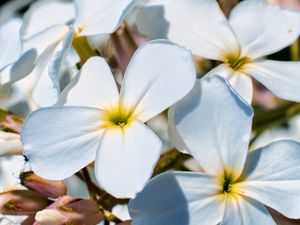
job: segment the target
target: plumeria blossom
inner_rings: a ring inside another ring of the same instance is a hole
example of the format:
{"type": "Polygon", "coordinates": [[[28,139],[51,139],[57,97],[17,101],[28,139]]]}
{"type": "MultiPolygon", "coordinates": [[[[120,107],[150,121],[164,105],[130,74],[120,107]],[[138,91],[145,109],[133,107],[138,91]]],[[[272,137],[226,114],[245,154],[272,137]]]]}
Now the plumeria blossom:
{"type": "Polygon", "coordinates": [[[195,81],[196,73],[191,53],[186,49],[164,40],[158,40],[146,44],[139,48],[133,57],[126,71],[122,86],[119,92],[113,76],[106,62],[101,57],[93,57],[88,60],[83,67],[80,74],[67,86],[59,103],[65,103],[65,107],[53,107],[41,109],[34,112],[27,118],[21,134],[21,140],[24,146],[24,152],[30,162],[35,173],[49,179],[63,179],[70,176],[96,159],[95,164],[96,177],[101,186],[116,197],[133,197],[137,191],[141,190],[144,184],[150,177],[154,166],[160,154],[162,143],[156,134],[144,124],[183,97],[192,89],[195,81]]]}
{"type": "Polygon", "coordinates": [[[239,93],[243,97],[251,103],[253,90],[251,77],[259,81],[276,95],[284,99],[294,101],[300,101],[300,78],[299,74],[300,66],[300,62],[282,62],[270,60],[265,60],[264,57],[280,50],[288,46],[298,38],[300,31],[300,13],[287,10],[281,8],[276,4],[271,4],[265,0],[246,0],[238,4],[231,12],[229,19],[225,17],[216,1],[198,0],[153,0],[147,5],[141,8],[141,11],[137,17],[137,25],[141,33],[145,34],[153,38],[164,37],[183,45],[192,50],[195,55],[222,62],[207,75],[210,76],[217,74],[227,78],[231,84],[239,93]]]}
{"type": "MultiPolygon", "coordinates": [[[[134,6],[137,0],[108,0],[104,1],[96,0],[74,0],[74,5],[72,2],[54,1],[40,1],[32,5],[28,12],[24,15],[24,23],[21,34],[23,41],[23,48],[32,50],[35,54],[34,60],[29,61],[34,65],[27,65],[34,68],[33,72],[40,77],[33,94],[35,100],[39,105],[44,106],[53,105],[57,100],[61,90],[59,81],[63,75],[64,68],[69,54],[72,49],[72,45],[80,40],[81,37],[104,34],[109,34],[114,32],[118,28],[125,17],[134,6]]],[[[23,73],[17,77],[14,71],[10,71],[5,83],[11,83],[29,74],[23,73]]]]}
{"type": "Polygon", "coordinates": [[[193,91],[174,107],[170,116],[173,116],[174,127],[182,137],[190,152],[200,164],[205,172],[167,172],[156,177],[148,183],[142,192],[138,194],[136,198],[130,202],[129,209],[134,225],[163,225],[167,224],[182,225],[194,225],[198,224],[209,225],[217,224],[226,225],[251,225],[255,224],[276,225],[264,205],[268,206],[290,218],[300,218],[300,194],[299,190],[300,178],[299,174],[300,150],[300,144],[290,140],[279,141],[248,153],[247,149],[251,132],[251,122],[253,114],[252,108],[236,93],[224,78],[215,76],[197,81],[193,91]]]}

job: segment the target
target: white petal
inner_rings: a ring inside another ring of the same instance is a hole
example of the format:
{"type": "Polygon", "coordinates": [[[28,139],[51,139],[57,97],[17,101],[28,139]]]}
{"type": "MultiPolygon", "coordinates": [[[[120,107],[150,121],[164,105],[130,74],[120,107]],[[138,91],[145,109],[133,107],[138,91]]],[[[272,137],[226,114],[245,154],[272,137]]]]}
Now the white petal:
{"type": "Polygon", "coordinates": [[[32,72],[36,63],[38,58],[37,53],[34,49],[30,49],[30,50],[24,53],[16,62],[5,67],[0,71],[0,84],[3,85],[13,83],[23,78],[32,72]]]}
{"type": "Polygon", "coordinates": [[[234,35],[231,30],[225,17],[218,5],[217,1],[213,0],[209,1],[205,0],[154,0],[147,6],[141,8],[136,20],[138,29],[141,33],[151,37],[152,38],[167,38],[192,50],[193,54],[206,58],[218,60],[223,60],[226,53],[231,52],[239,52],[239,46],[234,35]]]}
{"type": "Polygon", "coordinates": [[[38,1],[32,4],[28,11],[24,14],[24,22],[21,33],[22,37],[26,39],[43,31],[51,27],[59,25],[66,25],[74,19],[75,15],[75,10],[74,3],[70,2],[59,1],[55,0],[56,1],[38,1]]]}
{"type": "Polygon", "coordinates": [[[96,163],[96,177],[100,185],[109,193],[118,198],[133,198],[137,192],[141,191],[147,181],[150,177],[153,171],[153,169],[160,155],[162,144],[157,135],[150,129],[143,124],[137,121],[133,121],[132,123],[123,129],[116,128],[106,130],[97,154],[96,163]]]}
{"type": "Polygon", "coordinates": [[[253,85],[251,77],[246,74],[238,72],[235,72],[231,77],[229,80],[229,82],[232,86],[244,100],[250,104],[251,104],[253,96],[253,85]]]}
{"type": "Polygon", "coordinates": [[[186,49],[168,41],[160,40],[159,40],[146,43],[137,50],[129,64],[126,71],[121,90],[121,97],[125,106],[131,108],[135,108],[135,113],[139,120],[144,122],[152,118],[185,96],[192,88],[195,82],[196,74],[195,68],[191,53],[186,49]]]}
{"type": "Polygon", "coordinates": [[[85,63],[80,72],[63,91],[59,104],[65,103],[65,105],[80,106],[85,106],[98,108],[103,109],[107,109],[118,106],[119,95],[115,80],[108,65],[103,58],[99,57],[92,57],[85,63]]]}
{"type": "Polygon", "coordinates": [[[90,163],[95,159],[98,146],[103,133],[101,129],[102,114],[99,110],[90,108],[68,107],[53,107],[51,108],[43,108],[32,113],[27,119],[21,133],[21,140],[24,146],[24,153],[28,158],[34,172],[43,177],[50,179],[63,179],[68,177],[75,173],[82,168],[90,163]]]}
{"type": "Polygon", "coordinates": [[[236,196],[232,196],[228,197],[226,201],[226,205],[224,217],[222,222],[221,225],[252,225],[256,224],[271,225],[276,225],[276,224],[265,207],[260,203],[256,201],[246,197],[242,197],[237,195],[236,196]]]}
{"type": "Polygon", "coordinates": [[[39,34],[29,38],[25,40],[23,40],[23,47],[22,51],[25,52],[31,49],[35,49],[35,50],[39,56],[46,50],[56,45],[62,41],[65,37],[69,31],[69,27],[67,26],[61,25],[63,26],[55,26],[48,29],[44,31],[39,33],[39,34]]]}
{"type": "Polygon", "coordinates": [[[228,65],[224,63],[219,65],[210,71],[204,76],[209,77],[216,75],[222,76],[223,77],[227,79],[234,89],[238,92],[240,96],[244,98],[247,102],[251,104],[253,95],[253,86],[251,78],[247,75],[239,71],[235,71],[228,66],[228,65]]]}
{"type": "Polygon", "coordinates": [[[129,206],[129,211],[135,225],[164,225],[168,224],[177,225],[199,225],[199,221],[201,221],[201,225],[208,225],[217,224],[221,221],[224,209],[224,203],[221,197],[216,196],[215,194],[219,189],[213,177],[201,173],[183,172],[167,172],[159,175],[151,180],[146,186],[143,191],[138,194],[136,198],[130,201],[129,206]]]}
{"type": "Polygon", "coordinates": [[[256,199],[266,205],[291,218],[300,218],[300,195],[299,191],[300,181],[300,144],[293,141],[284,140],[284,141],[275,142],[265,147],[250,152],[247,159],[241,182],[238,187],[241,193],[252,198],[256,199]]]}
{"type": "Polygon", "coordinates": [[[12,133],[0,131],[0,156],[4,156],[13,155],[17,154],[20,155],[23,153],[23,147],[20,141],[20,135],[12,133]]]}
{"type": "Polygon", "coordinates": [[[89,36],[99,34],[107,34],[112,33],[119,27],[121,23],[135,5],[137,2],[137,0],[100,0],[102,1],[96,0],[75,0],[76,7],[77,11],[77,17],[75,23],[75,27],[82,29],[79,34],[83,36],[89,36]]]}
{"type": "Polygon", "coordinates": [[[278,6],[268,4],[266,0],[247,0],[242,2],[235,7],[231,13],[230,18],[230,23],[241,45],[244,54],[256,58],[271,54],[288,46],[296,40],[300,32],[300,13],[282,9],[278,6]]]}
{"type": "Polygon", "coordinates": [[[0,58],[0,69],[16,61],[20,55],[21,53],[21,45],[20,34],[19,34],[22,23],[22,20],[18,18],[13,18],[4,23],[3,22],[0,26],[0,47],[1,51],[0,58]]]}
{"type": "Polygon", "coordinates": [[[300,66],[300,62],[283,62],[277,61],[265,60],[263,61],[257,62],[249,65],[245,72],[253,77],[260,82],[274,93],[274,94],[283,99],[299,102],[300,100],[300,72],[299,74],[300,66]]]}
{"type": "Polygon", "coordinates": [[[63,67],[66,63],[66,59],[71,48],[73,36],[73,31],[71,28],[63,41],[62,45],[55,49],[55,51],[50,53],[49,58],[51,57],[48,64],[42,73],[33,91],[33,99],[39,106],[44,107],[54,105],[58,100],[59,95],[61,90],[60,85],[60,81],[63,71],[62,72],[63,67]]]}
{"type": "Polygon", "coordinates": [[[188,152],[188,148],[184,142],[182,138],[178,132],[175,126],[175,122],[173,121],[175,117],[174,115],[175,111],[175,109],[176,105],[172,107],[171,107],[168,112],[168,134],[169,138],[176,149],[182,152],[186,153],[188,152]]]}
{"type": "Polygon", "coordinates": [[[23,42],[23,47],[22,54],[18,60],[14,63],[4,68],[0,73],[0,83],[3,84],[12,83],[32,73],[38,74],[38,75],[42,73],[49,61],[53,53],[57,46],[63,39],[67,33],[69,29],[65,26],[57,26],[49,29],[23,42]]]}
{"type": "Polygon", "coordinates": [[[225,169],[234,176],[239,176],[243,168],[246,157],[248,144],[251,132],[251,122],[253,114],[252,108],[240,98],[237,94],[224,79],[218,76],[214,76],[196,82],[194,89],[185,98],[175,105],[173,122],[175,122],[175,126],[191,153],[199,162],[201,166],[206,172],[217,175],[225,169]]]}

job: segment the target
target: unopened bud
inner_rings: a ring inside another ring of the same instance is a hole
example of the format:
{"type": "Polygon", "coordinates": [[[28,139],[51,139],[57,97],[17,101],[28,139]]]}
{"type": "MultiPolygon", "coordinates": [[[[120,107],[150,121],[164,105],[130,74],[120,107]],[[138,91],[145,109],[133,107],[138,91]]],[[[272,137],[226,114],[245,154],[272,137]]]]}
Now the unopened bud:
{"type": "Polygon", "coordinates": [[[0,194],[0,212],[1,214],[10,215],[32,215],[41,210],[47,207],[48,199],[35,192],[27,190],[15,190],[6,192],[0,194]]]}
{"type": "Polygon", "coordinates": [[[24,172],[26,173],[22,173],[20,177],[22,185],[23,185],[29,189],[39,193],[50,198],[57,198],[66,194],[67,189],[65,183],[62,181],[60,181],[48,180],[36,175],[32,172],[24,172]]]}
{"type": "Polygon", "coordinates": [[[20,133],[22,127],[24,122],[24,119],[15,115],[14,115],[11,113],[0,109],[0,129],[13,132],[16,133],[20,133]]]}
{"type": "Polygon", "coordinates": [[[0,156],[4,156],[19,155],[23,154],[23,148],[22,144],[20,140],[20,135],[13,133],[8,132],[0,131],[0,156]]]}
{"type": "Polygon", "coordinates": [[[65,225],[69,224],[76,225],[83,225],[81,224],[90,225],[94,225],[99,223],[103,218],[101,213],[97,205],[94,201],[90,200],[80,199],[75,199],[69,196],[63,196],[56,201],[52,204],[46,209],[37,213],[35,218],[37,222],[33,225],[65,225]]]}

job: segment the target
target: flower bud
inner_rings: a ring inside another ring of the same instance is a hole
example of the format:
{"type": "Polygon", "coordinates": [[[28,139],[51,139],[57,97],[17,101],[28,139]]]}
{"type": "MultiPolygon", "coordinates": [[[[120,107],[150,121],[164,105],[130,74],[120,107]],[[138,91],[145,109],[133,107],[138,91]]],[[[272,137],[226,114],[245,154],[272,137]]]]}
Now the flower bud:
{"type": "Polygon", "coordinates": [[[15,133],[20,133],[22,127],[24,122],[24,119],[15,115],[12,114],[6,111],[0,109],[0,129],[4,129],[15,133]]]}
{"type": "Polygon", "coordinates": [[[24,172],[26,173],[22,173],[20,177],[22,185],[23,185],[29,189],[39,193],[47,197],[52,198],[57,198],[66,194],[67,189],[65,183],[62,181],[47,180],[41,177],[36,175],[32,172],[24,172]]]}
{"type": "Polygon", "coordinates": [[[19,155],[23,154],[23,148],[22,144],[20,140],[20,135],[13,133],[0,131],[0,156],[4,156],[19,155]]]}
{"type": "Polygon", "coordinates": [[[69,224],[76,225],[83,225],[81,224],[90,225],[95,225],[99,223],[103,218],[101,213],[97,205],[94,201],[81,199],[76,198],[76,199],[69,196],[63,196],[53,203],[48,208],[37,213],[35,218],[37,222],[33,225],[65,225],[69,224]]]}
{"type": "Polygon", "coordinates": [[[38,211],[43,209],[47,207],[48,199],[35,192],[27,190],[15,190],[6,192],[0,194],[0,212],[1,214],[12,215],[32,215],[36,213],[38,211]]]}

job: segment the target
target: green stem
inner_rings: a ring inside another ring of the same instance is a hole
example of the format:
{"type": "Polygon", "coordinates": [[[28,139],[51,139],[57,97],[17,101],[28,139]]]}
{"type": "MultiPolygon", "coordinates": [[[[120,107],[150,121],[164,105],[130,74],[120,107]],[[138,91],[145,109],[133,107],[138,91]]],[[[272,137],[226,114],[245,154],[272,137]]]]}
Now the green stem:
{"type": "Polygon", "coordinates": [[[283,106],[282,107],[267,111],[261,111],[255,112],[255,115],[253,121],[253,131],[257,132],[261,132],[272,127],[281,125],[285,123],[291,118],[299,114],[300,112],[300,104],[296,103],[288,103],[283,106]]]}
{"type": "Polygon", "coordinates": [[[85,181],[87,186],[90,198],[94,200],[95,201],[97,201],[96,190],[95,192],[94,186],[91,179],[87,168],[86,167],[82,169],[82,171],[84,178],[85,181]]]}

